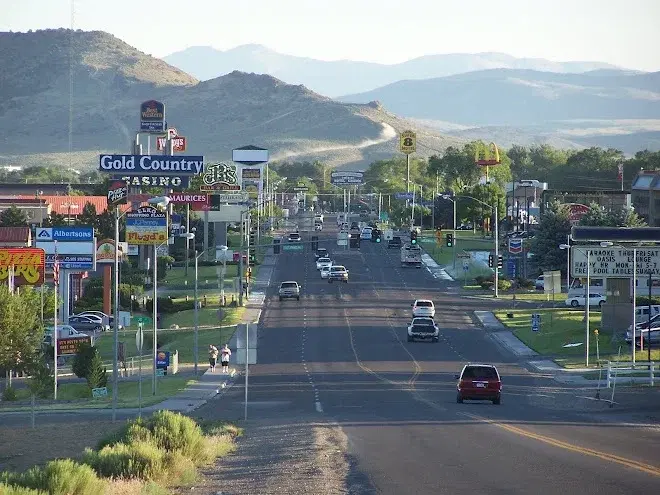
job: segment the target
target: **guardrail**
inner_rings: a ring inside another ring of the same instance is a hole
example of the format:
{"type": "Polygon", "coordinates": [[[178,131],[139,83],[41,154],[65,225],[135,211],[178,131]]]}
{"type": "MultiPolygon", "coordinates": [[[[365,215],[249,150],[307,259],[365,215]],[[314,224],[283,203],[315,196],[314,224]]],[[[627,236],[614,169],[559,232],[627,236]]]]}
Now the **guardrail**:
{"type": "Polygon", "coordinates": [[[652,387],[656,380],[660,381],[660,363],[652,362],[639,362],[633,363],[631,362],[607,361],[607,388],[611,388],[613,384],[622,382],[637,383],[649,383],[652,387]]]}

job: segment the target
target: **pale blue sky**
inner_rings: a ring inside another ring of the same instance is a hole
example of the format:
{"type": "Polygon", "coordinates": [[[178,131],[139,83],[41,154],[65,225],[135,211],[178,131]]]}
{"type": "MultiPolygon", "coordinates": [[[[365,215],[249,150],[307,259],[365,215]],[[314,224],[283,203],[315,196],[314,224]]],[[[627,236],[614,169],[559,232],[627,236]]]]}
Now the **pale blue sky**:
{"type": "MultiPolygon", "coordinates": [[[[241,44],[258,43],[283,53],[327,60],[347,59],[394,63],[426,54],[441,53],[497,51],[520,57],[539,57],[558,61],[597,60],[631,68],[656,71],[660,69],[660,0],[394,0],[75,0],[75,27],[84,30],[103,30],[111,33],[144,52],[160,57],[193,45],[208,45],[224,50],[241,44]]],[[[70,26],[70,0],[0,0],[0,31],[15,31],[70,26]]]]}

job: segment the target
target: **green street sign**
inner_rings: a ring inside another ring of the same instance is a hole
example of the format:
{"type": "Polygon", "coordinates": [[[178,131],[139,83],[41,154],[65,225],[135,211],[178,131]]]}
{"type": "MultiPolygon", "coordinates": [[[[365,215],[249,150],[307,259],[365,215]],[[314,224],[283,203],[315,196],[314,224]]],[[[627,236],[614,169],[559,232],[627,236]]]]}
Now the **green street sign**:
{"type": "Polygon", "coordinates": [[[433,238],[422,238],[419,240],[423,243],[434,243],[437,241],[433,238]]]}
{"type": "Polygon", "coordinates": [[[147,325],[152,323],[152,318],[148,316],[139,315],[132,318],[132,321],[136,323],[137,324],[147,325]]]}
{"type": "Polygon", "coordinates": [[[282,245],[283,251],[303,251],[304,246],[301,244],[284,244],[282,245]]]}

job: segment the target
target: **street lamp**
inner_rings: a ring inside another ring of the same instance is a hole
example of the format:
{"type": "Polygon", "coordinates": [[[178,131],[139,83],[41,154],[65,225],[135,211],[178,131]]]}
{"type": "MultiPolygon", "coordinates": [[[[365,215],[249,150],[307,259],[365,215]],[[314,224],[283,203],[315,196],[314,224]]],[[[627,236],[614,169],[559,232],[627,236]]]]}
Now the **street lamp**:
{"type": "MultiPolygon", "coordinates": [[[[163,245],[169,242],[169,237],[167,240],[158,245],[154,245],[153,276],[153,333],[152,344],[153,348],[152,377],[152,394],[156,396],[156,389],[157,381],[156,372],[157,350],[157,250],[163,245]]],[[[161,197],[155,197],[148,200],[147,203],[159,207],[166,208],[170,201],[170,198],[166,196],[161,197]]]]}
{"type": "MultiPolygon", "coordinates": [[[[590,329],[590,287],[590,252],[587,248],[586,252],[579,248],[574,246],[575,249],[586,255],[587,269],[586,273],[587,277],[585,291],[585,333],[586,337],[585,348],[585,359],[586,367],[589,367],[589,347],[590,337],[589,333],[590,329]]],[[[571,246],[568,244],[560,244],[559,249],[570,251],[571,246]]],[[[602,247],[607,247],[607,243],[601,243],[602,247]]],[[[570,235],[569,240],[570,242],[570,235]]],[[[570,271],[570,264],[569,269],[570,271]]]]}
{"type": "MultiPolygon", "coordinates": [[[[221,300],[223,307],[225,300],[225,293],[224,282],[226,274],[226,267],[228,246],[222,244],[219,248],[223,253],[223,264],[221,278],[221,300]]],[[[217,255],[216,258],[217,260],[217,255]]]]}
{"type": "Polygon", "coordinates": [[[453,240],[452,244],[453,258],[453,268],[455,271],[456,267],[456,232],[457,210],[457,198],[455,199],[448,195],[443,193],[442,198],[446,200],[450,200],[453,204],[453,235],[452,233],[453,240]]]}

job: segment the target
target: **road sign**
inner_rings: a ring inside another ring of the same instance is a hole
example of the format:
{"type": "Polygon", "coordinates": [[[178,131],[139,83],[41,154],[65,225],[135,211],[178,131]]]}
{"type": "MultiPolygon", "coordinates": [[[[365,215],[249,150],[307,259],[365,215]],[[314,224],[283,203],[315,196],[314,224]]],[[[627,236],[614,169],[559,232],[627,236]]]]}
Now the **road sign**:
{"type": "Polygon", "coordinates": [[[332,171],[331,174],[331,184],[339,186],[342,185],[362,185],[364,172],[344,171],[332,171]]]}
{"type": "Polygon", "coordinates": [[[539,332],[541,327],[541,314],[537,313],[533,313],[531,316],[531,323],[532,331],[535,332],[539,332]]]}
{"type": "Polygon", "coordinates": [[[337,237],[338,240],[347,240],[349,236],[348,232],[338,232],[337,237]]]}
{"type": "Polygon", "coordinates": [[[44,242],[55,241],[94,241],[94,229],[90,226],[69,226],[65,227],[37,228],[36,240],[44,242]]]}
{"type": "Polygon", "coordinates": [[[282,245],[283,251],[303,251],[304,247],[302,244],[284,244],[282,245]]]}
{"type": "Polygon", "coordinates": [[[384,231],[384,239],[388,241],[393,239],[394,235],[392,234],[394,234],[393,230],[389,229],[384,231]]]}
{"type": "Polygon", "coordinates": [[[470,259],[471,257],[471,255],[467,253],[460,253],[456,255],[457,258],[462,259],[470,259]]]}
{"type": "Polygon", "coordinates": [[[422,237],[420,240],[420,242],[425,243],[434,243],[437,241],[433,238],[427,237],[422,237]]]}
{"type": "Polygon", "coordinates": [[[133,317],[132,320],[139,325],[141,324],[144,325],[148,325],[152,323],[152,318],[148,316],[140,315],[133,317]]]}
{"type": "MultiPolygon", "coordinates": [[[[634,252],[632,248],[604,248],[593,246],[578,247],[571,247],[571,275],[575,277],[586,278],[587,274],[587,251],[589,255],[589,276],[596,278],[633,278],[634,252]]],[[[648,276],[649,272],[654,276],[660,275],[660,248],[636,248],[636,266],[637,276],[648,276]]]]}
{"type": "Polygon", "coordinates": [[[346,239],[338,239],[337,241],[337,245],[340,246],[344,246],[348,245],[348,240],[346,239]]]}
{"type": "Polygon", "coordinates": [[[413,200],[414,196],[414,192],[399,192],[395,193],[395,199],[406,200],[413,200]]]}
{"type": "Polygon", "coordinates": [[[297,192],[307,192],[309,189],[306,185],[302,184],[299,184],[292,189],[297,192]]]}
{"type": "Polygon", "coordinates": [[[416,152],[416,133],[410,130],[401,132],[400,137],[400,151],[403,153],[408,154],[416,152]]]}

